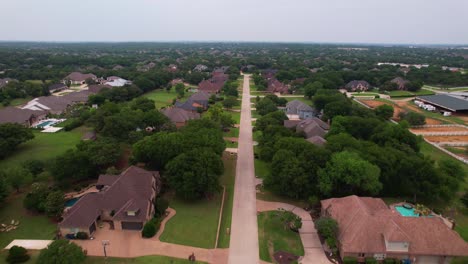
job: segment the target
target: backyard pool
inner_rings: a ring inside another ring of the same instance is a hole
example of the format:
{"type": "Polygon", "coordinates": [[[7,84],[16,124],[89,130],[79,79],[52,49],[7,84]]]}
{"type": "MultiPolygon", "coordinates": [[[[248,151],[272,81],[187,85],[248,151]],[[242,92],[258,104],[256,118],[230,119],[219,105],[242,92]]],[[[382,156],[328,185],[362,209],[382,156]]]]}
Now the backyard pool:
{"type": "Polygon", "coordinates": [[[416,213],[414,209],[415,208],[406,208],[403,206],[395,206],[395,208],[402,216],[407,217],[419,217],[419,214],[416,213]]]}
{"type": "Polygon", "coordinates": [[[49,120],[44,122],[43,122],[37,125],[36,126],[36,127],[41,128],[43,128],[49,125],[55,124],[56,122],[57,121],[49,120]]]}
{"type": "Polygon", "coordinates": [[[80,198],[81,197],[75,197],[77,198],[73,198],[71,199],[66,201],[65,203],[65,207],[70,207],[74,205],[80,198]]]}

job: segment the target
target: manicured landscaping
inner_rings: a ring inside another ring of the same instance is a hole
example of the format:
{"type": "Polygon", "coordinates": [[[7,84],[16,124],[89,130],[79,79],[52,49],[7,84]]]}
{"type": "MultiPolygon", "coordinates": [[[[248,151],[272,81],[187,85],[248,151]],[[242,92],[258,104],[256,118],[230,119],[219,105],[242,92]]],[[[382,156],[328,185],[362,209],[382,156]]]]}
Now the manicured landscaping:
{"type": "Polygon", "coordinates": [[[387,93],[390,97],[394,98],[395,97],[409,97],[425,95],[431,95],[436,94],[432,91],[424,89],[419,89],[421,90],[413,92],[407,91],[397,90],[395,91],[391,91],[387,93]]]}
{"type": "Polygon", "coordinates": [[[229,132],[225,132],[223,133],[223,137],[239,137],[239,128],[237,127],[232,127],[229,132]]]}
{"type": "Polygon", "coordinates": [[[130,258],[115,258],[93,257],[87,257],[84,264],[148,264],[152,263],[165,264],[182,264],[197,263],[201,264],[207,262],[203,262],[195,261],[197,262],[192,262],[186,259],[175,258],[171,257],[163,256],[142,256],[144,257],[130,258]]]}
{"type": "Polygon", "coordinates": [[[255,159],[254,161],[255,171],[255,176],[262,178],[266,177],[270,172],[270,165],[266,162],[259,159],[255,159]]]}
{"type": "Polygon", "coordinates": [[[9,224],[13,220],[20,222],[17,229],[9,232],[4,232],[0,233],[0,248],[5,248],[13,239],[53,239],[57,229],[56,223],[52,222],[50,219],[43,215],[34,215],[24,209],[23,204],[23,200],[26,194],[26,193],[12,194],[2,205],[0,208],[0,223],[9,224]]]}
{"type": "Polygon", "coordinates": [[[226,142],[226,148],[238,148],[238,142],[232,142],[228,140],[224,141],[226,142]]]}
{"type": "Polygon", "coordinates": [[[272,262],[272,253],[279,251],[284,251],[300,256],[304,255],[304,249],[299,234],[285,227],[284,223],[278,215],[279,211],[269,211],[258,214],[258,229],[259,241],[260,259],[264,261],[272,262]]]}
{"type": "Polygon", "coordinates": [[[259,115],[256,110],[252,110],[251,117],[252,118],[257,118],[257,119],[261,117],[260,113],[259,115]]]}
{"type": "MultiPolygon", "coordinates": [[[[160,240],[165,242],[185,245],[204,248],[214,248],[215,244],[217,230],[222,196],[222,191],[210,199],[204,199],[197,201],[186,201],[171,195],[168,198],[170,207],[176,210],[176,215],[168,221],[160,240]]],[[[228,177],[235,174],[235,166],[225,163],[225,174],[221,179],[221,183],[229,183],[228,177]]],[[[223,221],[227,222],[223,225],[227,227],[231,220],[230,213],[233,210],[226,209],[226,216],[223,221]]],[[[220,233],[220,237],[223,241],[221,245],[225,246],[229,239],[223,238],[220,233]]],[[[228,206],[233,206],[228,203],[228,206]]]]}
{"type": "Polygon", "coordinates": [[[61,131],[54,133],[42,133],[38,131],[34,131],[35,138],[19,146],[15,152],[12,155],[5,159],[0,161],[0,166],[1,168],[18,165],[27,160],[34,159],[45,161],[49,160],[63,153],[67,150],[73,148],[78,143],[85,132],[90,129],[82,126],[71,131],[65,132],[66,131],[61,131]]]}
{"type": "Polygon", "coordinates": [[[236,169],[236,163],[237,159],[233,156],[229,156],[224,158],[225,173],[220,180],[221,184],[225,186],[225,196],[222,216],[218,241],[218,248],[229,248],[230,240],[230,236],[227,232],[227,228],[231,229],[232,213],[234,190],[235,179],[236,169]]]}
{"type": "MultiPolygon", "coordinates": [[[[173,100],[177,98],[177,94],[174,87],[170,89],[172,90],[168,91],[165,89],[159,89],[143,94],[142,96],[150,99],[155,101],[156,106],[158,109],[164,107],[172,105],[173,101],[173,100]]],[[[187,92],[186,91],[184,97],[179,100],[183,100],[182,101],[187,99],[193,93],[187,92]]]]}
{"type": "Polygon", "coordinates": [[[232,117],[235,122],[235,124],[239,124],[240,122],[241,114],[240,112],[228,111],[232,116],[232,117]]]}

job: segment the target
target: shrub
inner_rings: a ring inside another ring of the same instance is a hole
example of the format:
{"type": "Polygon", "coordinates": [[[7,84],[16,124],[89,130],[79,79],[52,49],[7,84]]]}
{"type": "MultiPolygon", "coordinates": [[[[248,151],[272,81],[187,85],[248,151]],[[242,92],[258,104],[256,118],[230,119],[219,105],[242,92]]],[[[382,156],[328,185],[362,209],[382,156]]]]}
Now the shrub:
{"type": "Polygon", "coordinates": [[[78,232],[75,237],[77,238],[75,239],[78,239],[85,240],[89,238],[88,234],[85,232],[78,232]]]}
{"type": "Polygon", "coordinates": [[[152,219],[145,224],[142,232],[142,236],[146,238],[150,238],[154,236],[157,232],[159,229],[159,221],[156,219],[152,219]]]}
{"type": "Polygon", "coordinates": [[[37,160],[26,160],[22,165],[25,169],[29,171],[32,175],[36,176],[44,171],[44,169],[45,165],[43,161],[37,160]]]}
{"type": "Polygon", "coordinates": [[[466,191],[462,198],[461,199],[461,200],[464,205],[464,206],[468,208],[468,190],[466,190],[466,191]]]}
{"type": "Polygon", "coordinates": [[[81,247],[67,240],[60,239],[54,241],[45,249],[41,250],[36,263],[39,264],[60,264],[64,263],[71,264],[77,264],[82,263],[86,260],[86,256],[81,247]]]}
{"type": "Polygon", "coordinates": [[[22,263],[27,261],[31,258],[30,257],[27,253],[27,250],[23,247],[18,246],[14,246],[10,248],[9,253],[6,259],[7,262],[10,263],[22,263]]]}
{"type": "Polygon", "coordinates": [[[84,122],[81,119],[75,118],[76,119],[72,119],[69,123],[64,126],[64,130],[67,131],[73,130],[73,129],[78,127],[82,125],[83,125],[84,122]]]}
{"type": "Polygon", "coordinates": [[[376,264],[379,262],[374,258],[366,258],[365,261],[366,264],[376,264]]]}
{"type": "Polygon", "coordinates": [[[155,208],[155,212],[154,216],[157,218],[158,217],[160,217],[164,215],[166,210],[168,207],[169,203],[166,199],[162,198],[158,198],[156,199],[155,208]]]}
{"type": "Polygon", "coordinates": [[[343,264],[356,264],[358,263],[357,258],[353,257],[344,257],[343,260],[343,264]]]}
{"type": "Polygon", "coordinates": [[[335,238],[338,232],[338,225],[336,221],[334,219],[326,217],[321,217],[323,218],[318,219],[315,224],[317,228],[318,233],[325,238],[327,238],[331,237],[335,238]]]}
{"type": "Polygon", "coordinates": [[[396,264],[398,263],[396,259],[388,258],[386,259],[384,259],[383,263],[386,264],[396,264]]]}

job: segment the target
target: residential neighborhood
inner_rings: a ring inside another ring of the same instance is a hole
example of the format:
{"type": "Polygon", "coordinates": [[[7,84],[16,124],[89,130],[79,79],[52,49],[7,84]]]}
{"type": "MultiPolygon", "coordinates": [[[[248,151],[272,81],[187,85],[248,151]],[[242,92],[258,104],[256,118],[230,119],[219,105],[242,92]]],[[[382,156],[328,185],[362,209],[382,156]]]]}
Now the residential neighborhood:
{"type": "Polygon", "coordinates": [[[215,4],[202,0],[187,9],[180,1],[159,2],[143,1],[110,3],[104,0],[88,5],[69,2],[57,3],[54,7],[38,2],[25,9],[22,2],[6,0],[0,22],[7,25],[0,38],[0,263],[55,264],[153,263],[168,264],[202,263],[219,264],[468,264],[468,52],[466,36],[455,31],[467,21],[460,4],[426,2],[422,13],[412,1],[402,4],[351,0],[345,3],[295,1],[260,3],[221,1],[215,4]],[[11,15],[22,9],[22,27],[11,15]],[[438,13],[438,22],[426,15],[438,13]],[[72,34],[64,34],[62,29],[74,30],[72,34]],[[394,19],[395,13],[406,19],[394,19]]]}

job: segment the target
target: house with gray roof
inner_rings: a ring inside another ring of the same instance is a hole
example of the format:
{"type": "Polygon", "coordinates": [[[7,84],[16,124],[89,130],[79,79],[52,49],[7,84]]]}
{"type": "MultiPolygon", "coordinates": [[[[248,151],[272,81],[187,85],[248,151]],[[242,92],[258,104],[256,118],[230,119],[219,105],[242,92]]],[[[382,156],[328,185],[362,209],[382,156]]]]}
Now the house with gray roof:
{"type": "Polygon", "coordinates": [[[43,110],[36,110],[24,109],[13,107],[7,107],[0,110],[0,124],[9,123],[14,123],[23,125],[27,127],[31,126],[38,121],[45,118],[48,112],[43,110]]]}
{"type": "Polygon", "coordinates": [[[57,84],[53,84],[49,86],[48,85],[48,89],[50,93],[53,93],[68,89],[68,88],[65,84],[61,83],[55,83],[57,84]]]}
{"type": "Polygon", "coordinates": [[[85,194],[70,208],[64,213],[62,222],[59,225],[61,235],[75,235],[79,232],[84,232],[91,236],[96,230],[99,222],[104,221],[110,224],[111,229],[120,230],[129,230],[140,231],[146,222],[153,218],[155,198],[160,191],[161,183],[159,172],[155,171],[148,171],[135,166],[131,166],[119,175],[101,175],[98,180],[97,185],[98,192],[85,194]]]}
{"type": "Polygon", "coordinates": [[[193,94],[184,102],[177,101],[175,104],[176,107],[181,108],[187,111],[196,111],[200,108],[204,110],[208,109],[210,94],[208,93],[203,91],[199,91],[199,92],[193,94]]]}
{"type": "Polygon", "coordinates": [[[96,81],[97,79],[96,75],[88,73],[89,74],[84,74],[80,72],[73,72],[64,78],[64,83],[69,82],[74,85],[80,85],[85,84],[87,79],[90,79],[96,81]]]}
{"type": "Polygon", "coordinates": [[[309,118],[302,120],[284,120],[284,127],[293,130],[298,134],[302,135],[307,141],[319,146],[325,145],[326,141],[324,137],[331,127],[326,123],[316,117],[311,117],[313,118],[309,118]]]}
{"type": "Polygon", "coordinates": [[[310,106],[298,100],[295,100],[288,102],[285,109],[286,111],[286,115],[291,119],[297,118],[302,119],[312,118],[312,117],[316,115],[316,111],[310,106]]]}
{"type": "Polygon", "coordinates": [[[0,89],[4,87],[10,82],[17,82],[17,80],[16,79],[8,78],[0,78],[0,89]]]}

